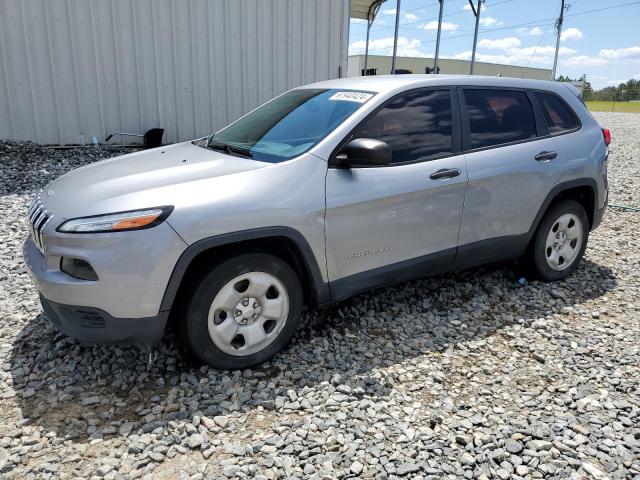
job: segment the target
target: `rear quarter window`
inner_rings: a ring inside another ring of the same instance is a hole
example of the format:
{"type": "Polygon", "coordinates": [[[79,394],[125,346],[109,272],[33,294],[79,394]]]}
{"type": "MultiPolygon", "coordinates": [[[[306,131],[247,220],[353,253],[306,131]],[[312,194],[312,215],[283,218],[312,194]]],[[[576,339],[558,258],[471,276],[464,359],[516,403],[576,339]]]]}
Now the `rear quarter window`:
{"type": "Polygon", "coordinates": [[[550,134],[555,134],[573,130],[579,127],[579,123],[576,115],[570,107],[558,96],[554,94],[541,92],[535,92],[535,96],[540,106],[550,134]]]}

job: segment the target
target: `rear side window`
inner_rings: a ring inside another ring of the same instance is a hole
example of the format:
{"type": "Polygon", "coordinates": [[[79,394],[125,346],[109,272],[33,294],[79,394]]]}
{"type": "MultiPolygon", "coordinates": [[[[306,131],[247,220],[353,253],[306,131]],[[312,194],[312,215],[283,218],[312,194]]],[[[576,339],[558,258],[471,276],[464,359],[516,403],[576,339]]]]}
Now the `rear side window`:
{"type": "Polygon", "coordinates": [[[452,110],[450,94],[450,90],[431,90],[425,91],[411,92],[395,98],[390,101],[372,116],[357,127],[354,133],[354,138],[371,138],[380,140],[388,143],[392,151],[392,163],[399,163],[424,160],[452,152],[452,110]]]}
{"type": "Polygon", "coordinates": [[[574,129],[578,127],[578,122],[575,115],[567,104],[558,96],[550,93],[536,92],[535,95],[540,106],[550,134],[553,134],[574,129]]]}
{"type": "Polygon", "coordinates": [[[521,91],[480,89],[465,89],[464,94],[469,122],[471,148],[480,148],[528,139],[536,136],[535,116],[527,94],[521,91]]]}

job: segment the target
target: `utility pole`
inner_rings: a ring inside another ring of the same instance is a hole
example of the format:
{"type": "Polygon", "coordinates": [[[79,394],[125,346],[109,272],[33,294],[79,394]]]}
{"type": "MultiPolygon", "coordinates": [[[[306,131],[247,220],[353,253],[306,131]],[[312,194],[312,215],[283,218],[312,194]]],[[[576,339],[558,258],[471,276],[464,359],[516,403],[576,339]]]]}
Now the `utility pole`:
{"type": "Polygon", "coordinates": [[[565,6],[565,0],[561,0],[561,6],[560,13],[555,25],[557,33],[556,46],[551,80],[555,82],[556,75],[556,71],[558,56],[561,37],[561,34],[564,16],[565,6]]]}
{"type": "Polygon", "coordinates": [[[434,59],[433,71],[436,75],[438,72],[438,64],[439,52],[441,33],[442,22],[443,12],[444,0],[439,0],[439,15],[437,35],[435,54],[434,59]]]}
{"type": "Polygon", "coordinates": [[[477,8],[473,6],[473,1],[469,0],[470,5],[473,13],[476,18],[473,45],[471,62],[470,69],[470,75],[474,75],[474,69],[476,50],[478,33],[480,16],[481,5],[485,0],[477,0],[477,8]]]}
{"type": "Polygon", "coordinates": [[[399,22],[400,10],[401,0],[397,0],[396,16],[395,23],[394,43],[393,48],[392,64],[391,69],[391,74],[395,74],[396,57],[397,51],[397,47],[399,27],[399,22]]]}

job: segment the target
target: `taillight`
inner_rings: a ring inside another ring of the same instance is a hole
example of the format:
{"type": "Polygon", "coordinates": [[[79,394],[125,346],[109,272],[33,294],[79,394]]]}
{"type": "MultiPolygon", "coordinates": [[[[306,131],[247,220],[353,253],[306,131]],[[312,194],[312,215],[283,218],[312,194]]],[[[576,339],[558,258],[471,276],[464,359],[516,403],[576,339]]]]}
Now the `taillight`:
{"type": "Polygon", "coordinates": [[[611,142],[611,134],[609,129],[607,128],[602,128],[602,131],[605,143],[608,147],[611,142]]]}

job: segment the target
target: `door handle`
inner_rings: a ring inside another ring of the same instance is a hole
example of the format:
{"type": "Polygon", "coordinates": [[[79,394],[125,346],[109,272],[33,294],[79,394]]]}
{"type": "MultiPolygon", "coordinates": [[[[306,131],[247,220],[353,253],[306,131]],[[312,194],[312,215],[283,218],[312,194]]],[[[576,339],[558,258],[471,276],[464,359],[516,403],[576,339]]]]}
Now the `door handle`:
{"type": "Polygon", "coordinates": [[[435,172],[430,175],[430,178],[434,180],[441,179],[456,177],[456,176],[460,175],[461,171],[456,168],[452,168],[454,169],[441,169],[435,172]]]}
{"type": "Polygon", "coordinates": [[[557,157],[557,153],[553,151],[542,151],[533,158],[538,161],[547,161],[555,159],[557,157]]]}

